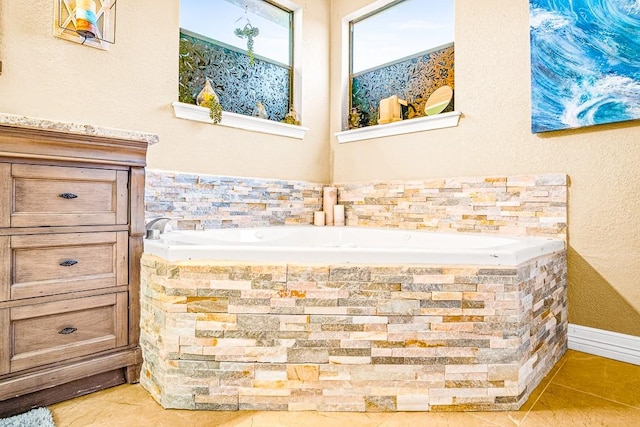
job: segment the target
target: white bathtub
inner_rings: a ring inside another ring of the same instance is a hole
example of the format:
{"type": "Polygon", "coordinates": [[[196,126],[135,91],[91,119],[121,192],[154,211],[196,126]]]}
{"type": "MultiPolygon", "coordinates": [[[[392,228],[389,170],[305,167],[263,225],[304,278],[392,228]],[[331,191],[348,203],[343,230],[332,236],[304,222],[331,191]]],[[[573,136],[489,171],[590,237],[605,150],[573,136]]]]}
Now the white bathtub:
{"type": "Polygon", "coordinates": [[[393,229],[383,229],[351,227],[278,226],[278,227],[219,229],[200,231],[171,231],[163,234],[159,240],[144,240],[144,253],[158,256],[168,261],[194,260],[237,261],[268,263],[307,263],[322,264],[347,263],[370,264],[405,264],[496,265],[515,266],[536,257],[564,250],[564,240],[538,237],[507,237],[490,235],[434,233],[393,229]]]}

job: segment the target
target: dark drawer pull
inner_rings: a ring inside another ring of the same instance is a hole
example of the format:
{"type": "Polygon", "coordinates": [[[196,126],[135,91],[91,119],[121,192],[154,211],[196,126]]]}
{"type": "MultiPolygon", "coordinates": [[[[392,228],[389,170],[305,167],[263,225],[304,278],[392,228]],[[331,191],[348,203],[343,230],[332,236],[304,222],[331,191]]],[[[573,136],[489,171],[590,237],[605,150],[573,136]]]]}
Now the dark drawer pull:
{"type": "Polygon", "coordinates": [[[72,193],[62,193],[58,196],[61,197],[65,199],[74,199],[78,197],[76,194],[72,193]]]}
{"type": "Polygon", "coordinates": [[[60,266],[69,267],[67,266],[72,266],[78,263],[78,261],[72,259],[68,259],[59,263],[60,266]]]}
{"type": "Polygon", "coordinates": [[[71,327],[66,327],[57,332],[60,334],[66,335],[74,333],[76,330],[77,332],[77,328],[71,327]]]}

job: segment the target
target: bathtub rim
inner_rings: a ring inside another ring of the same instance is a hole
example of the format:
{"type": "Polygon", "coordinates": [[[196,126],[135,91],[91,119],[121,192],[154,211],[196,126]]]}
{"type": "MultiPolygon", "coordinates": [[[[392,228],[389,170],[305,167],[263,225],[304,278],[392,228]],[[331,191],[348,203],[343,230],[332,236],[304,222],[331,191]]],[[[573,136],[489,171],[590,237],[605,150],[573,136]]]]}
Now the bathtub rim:
{"type": "MultiPolygon", "coordinates": [[[[306,225],[267,227],[250,227],[242,229],[257,231],[267,229],[271,232],[281,228],[286,228],[288,232],[296,228],[333,230],[337,229],[375,232],[381,230],[401,231],[405,233],[433,234],[439,237],[448,236],[466,237],[477,239],[487,237],[502,238],[516,242],[493,248],[471,249],[432,249],[400,248],[324,247],[260,246],[248,244],[240,246],[220,245],[166,244],[165,239],[155,240],[144,240],[144,254],[157,256],[172,263],[187,262],[233,263],[288,264],[323,265],[331,264],[362,265],[453,265],[496,266],[515,267],[538,257],[566,251],[565,241],[557,238],[530,236],[511,236],[485,233],[431,232],[390,228],[348,227],[317,227],[306,225]]],[[[173,238],[181,234],[203,236],[203,233],[237,229],[209,229],[204,231],[178,230],[166,234],[166,239],[173,238]]]]}

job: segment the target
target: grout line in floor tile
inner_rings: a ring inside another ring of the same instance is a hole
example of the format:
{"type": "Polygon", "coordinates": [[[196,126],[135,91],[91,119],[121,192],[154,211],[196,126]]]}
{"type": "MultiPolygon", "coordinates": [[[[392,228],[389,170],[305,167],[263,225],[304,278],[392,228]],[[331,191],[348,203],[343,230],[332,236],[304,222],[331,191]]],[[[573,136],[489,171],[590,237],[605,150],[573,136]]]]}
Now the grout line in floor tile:
{"type": "Polygon", "coordinates": [[[544,394],[549,387],[554,381],[554,380],[559,373],[570,358],[571,358],[572,354],[569,354],[567,358],[562,357],[558,363],[559,365],[552,376],[539,394],[536,398],[532,403],[530,407],[520,421],[515,425],[518,425],[525,421],[525,420],[531,411],[535,406],[544,394]]]}
{"type": "MultiPolygon", "coordinates": [[[[556,376],[571,357],[573,354],[568,354],[565,358],[564,354],[554,367],[556,368],[555,372],[544,387],[538,396],[532,404],[530,408],[520,420],[514,419],[509,413],[507,416],[510,421],[516,426],[519,426],[525,419],[529,413],[547,389],[552,383],[556,376]]],[[[485,418],[480,415],[472,414],[474,416],[481,419],[486,422],[493,422],[485,418]]]]}
{"type": "MultiPolygon", "coordinates": [[[[495,426],[500,427],[502,426],[500,424],[490,420],[484,418],[480,415],[478,415],[474,413],[470,413],[471,416],[480,420],[481,420],[486,423],[490,423],[491,426],[495,426]]],[[[513,421],[510,417],[509,418],[513,421]]]]}
{"type": "Polygon", "coordinates": [[[556,384],[557,387],[561,387],[570,390],[584,394],[609,402],[614,403],[628,407],[633,409],[640,410],[640,406],[636,406],[627,404],[628,403],[621,402],[608,398],[597,395],[586,391],[574,388],[569,386],[558,384],[556,384]]]}

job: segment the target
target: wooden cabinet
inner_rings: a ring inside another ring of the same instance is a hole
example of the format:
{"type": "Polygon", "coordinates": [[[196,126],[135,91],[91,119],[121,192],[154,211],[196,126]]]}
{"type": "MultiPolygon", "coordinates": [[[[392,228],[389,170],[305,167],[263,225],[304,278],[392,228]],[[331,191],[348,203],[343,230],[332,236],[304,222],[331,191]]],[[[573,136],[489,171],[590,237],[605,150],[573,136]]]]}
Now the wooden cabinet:
{"type": "Polygon", "coordinates": [[[5,287],[0,295],[1,300],[14,300],[86,290],[128,285],[128,232],[97,232],[95,233],[65,233],[42,235],[27,235],[11,236],[8,240],[9,247],[4,250],[9,254],[12,273],[9,284],[9,293],[5,287]]]}
{"type": "Polygon", "coordinates": [[[16,307],[9,309],[9,326],[5,325],[5,333],[8,332],[12,342],[11,356],[8,366],[10,372],[16,372],[57,362],[62,362],[76,357],[96,354],[102,351],[111,350],[127,345],[127,293],[122,292],[16,307]]]}
{"type": "Polygon", "coordinates": [[[127,202],[128,198],[128,171],[87,168],[13,164],[7,177],[10,181],[8,200],[12,202],[4,207],[4,216],[9,218],[9,227],[93,225],[127,224],[128,220],[127,202]]]}
{"type": "Polygon", "coordinates": [[[147,142],[6,126],[0,125],[0,416],[4,416],[126,382],[137,382],[142,359],[139,344],[139,267],[144,229],[144,171],[147,142]]]}

